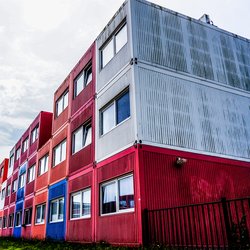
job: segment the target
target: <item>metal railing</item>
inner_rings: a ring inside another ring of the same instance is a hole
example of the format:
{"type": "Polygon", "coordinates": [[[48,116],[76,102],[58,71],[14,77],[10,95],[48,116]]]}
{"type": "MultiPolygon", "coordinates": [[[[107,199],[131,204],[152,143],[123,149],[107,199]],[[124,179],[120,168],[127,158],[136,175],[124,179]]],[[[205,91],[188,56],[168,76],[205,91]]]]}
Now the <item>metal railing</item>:
{"type": "Polygon", "coordinates": [[[166,246],[170,248],[179,249],[183,248],[188,249],[250,249],[250,197],[238,199],[228,200],[224,198],[220,201],[200,204],[196,204],[171,208],[152,210],[144,210],[144,245],[151,245],[166,246]]]}

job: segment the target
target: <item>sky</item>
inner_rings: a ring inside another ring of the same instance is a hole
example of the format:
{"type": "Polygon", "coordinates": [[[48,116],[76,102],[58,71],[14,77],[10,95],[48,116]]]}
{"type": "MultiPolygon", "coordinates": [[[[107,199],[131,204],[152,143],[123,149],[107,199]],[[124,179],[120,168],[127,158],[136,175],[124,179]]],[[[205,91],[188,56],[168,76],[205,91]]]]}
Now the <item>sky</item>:
{"type": "MultiPolygon", "coordinates": [[[[58,86],[62,83],[74,66],[122,4],[124,0],[0,0],[0,164],[4,158],[9,158],[9,152],[41,110],[52,111],[53,107],[53,95],[58,86]]],[[[216,26],[250,39],[250,30],[249,26],[250,20],[249,12],[250,8],[250,0],[211,0],[207,1],[195,0],[150,0],[152,2],[186,15],[198,19],[205,13],[210,15],[211,19],[216,26]]]]}

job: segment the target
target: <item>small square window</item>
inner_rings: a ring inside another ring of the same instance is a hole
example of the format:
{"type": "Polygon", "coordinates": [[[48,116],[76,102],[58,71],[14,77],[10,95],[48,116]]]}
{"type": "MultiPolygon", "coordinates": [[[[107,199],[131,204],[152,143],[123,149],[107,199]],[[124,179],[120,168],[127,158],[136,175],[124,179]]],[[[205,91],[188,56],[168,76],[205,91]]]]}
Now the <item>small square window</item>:
{"type": "Polygon", "coordinates": [[[130,106],[129,95],[129,91],[126,91],[120,95],[113,100],[109,105],[100,111],[101,113],[101,134],[104,134],[108,132],[117,125],[123,121],[130,117],[130,106]]]}
{"type": "Polygon", "coordinates": [[[63,93],[63,94],[56,102],[56,117],[57,117],[65,110],[68,105],[68,89],[67,91],[63,93]]]}
{"type": "Polygon", "coordinates": [[[127,176],[115,179],[107,183],[102,184],[101,187],[101,214],[105,214],[121,212],[134,211],[134,194],[133,175],[128,175],[130,176],[127,176]]]}
{"type": "Polygon", "coordinates": [[[87,124],[85,125],[84,125],[79,128],[74,132],[73,131],[72,148],[72,152],[73,154],[79,151],[83,148],[92,143],[92,131],[91,124],[87,124]]]}
{"type": "Polygon", "coordinates": [[[51,201],[50,206],[50,222],[58,222],[63,221],[64,211],[64,198],[61,198],[51,201]]]}
{"type": "Polygon", "coordinates": [[[58,164],[66,159],[66,140],[63,141],[54,148],[53,153],[53,166],[59,165],[58,164]]]}

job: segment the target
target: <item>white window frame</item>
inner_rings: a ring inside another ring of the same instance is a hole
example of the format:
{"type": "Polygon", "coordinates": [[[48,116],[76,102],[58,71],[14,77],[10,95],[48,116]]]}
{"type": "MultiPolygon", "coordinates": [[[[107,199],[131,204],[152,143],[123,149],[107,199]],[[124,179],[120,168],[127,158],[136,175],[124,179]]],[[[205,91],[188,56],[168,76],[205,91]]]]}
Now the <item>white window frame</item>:
{"type": "Polygon", "coordinates": [[[28,171],[27,171],[28,173],[27,180],[28,178],[27,183],[29,183],[35,180],[35,164],[29,168],[28,167],[28,171]]]}
{"type": "Polygon", "coordinates": [[[18,211],[17,213],[16,211],[15,221],[14,225],[15,223],[15,227],[21,227],[22,221],[22,211],[18,211]],[[17,225],[17,216],[19,213],[19,220],[17,225]]]}
{"type": "Polygon", "coordinates": [[[11,192],[11,184],[9,184],[8,186],[7,184],[6,193],[6,197],[10,196],[11,192]]]}
{"type": "Polygon", "coordinates": [[[38,176],[40,176],[47,172],[48,170],[48,164],[49,158],[49,154],[44,155],[41,159],[40,157],[39,163],[38,170],[38,176]]]}
{"type": "Polygon", "coordinates": [[[130,100],[130,92],[128,88],[127,88],[118,95],[109,103],[107,105],[100,109],[100,135],[102,136],[106,134],[113,129],[127,120],[131,117],[130,100]],[[116,102],[126,94],[128,93],[129,97],[129,104],[130,114],[127,118],[122,121],[118,123],[117,119],[117,115],[118,109],[117,111],[117,106],[116,102]],[[109,130],[104,132],[103,129],[103,122],[104,122],[103,118],[103,114],[106,110],[110,108],[112,106],[114,106],[114,110],[113,117],[114,125],[109,130]]]}
{"type": "Polygon", "coordinates": [[[135,205],[133,208],[121,209],[120,211],[119,206],[119,181],[126,178],[131,177],[132,177],[133,181],[133,187],[134,203],[135,201],[134,183],[134,181],[133,174],[128,174],[130,175],[127,175],[114,179],[111,180],[103,183],[101,183],[100,188],[100,212],[101,216],[106,216],[116,214],[131,212],[134,212],[135,210],[135,205]],[[116,187],[115,193],[116,191],[116,212],[107,213],[103,213],[102,210],[102,203],[103,205],[102,196],[102,187],[112,184],[114,183],[116,187]]]}
{"type": "Polygon", "coordinates": [[[91,188],[86,188],[88,189],[84,189],[80,191],[72,193],[70,196],[70,220],[75,220],[87,218],[91,218],[91,188]],[[73,201],[73,197],[77,195],[81,194],[79,195],[81,195],[80,212],[80,216],[76,218],[73,218],[72,215],[73,201]],[[87,215],[82,215],[82,208],[83,198],[83,194],[87,192],[90,192],[90,213],[87,215]]]}
{"type": "Polygon", "coordinates": [[[14,215],[12,212],[10,215],[9,213],[8,222],[8,227],[11,228],[13,227],[14,223],[14,215]],[[10,219],[11,216],[11,221],[10,219]]]}
{"type": "Polygon", "coordinates": [[[28,208],[27,207],[24,211],[24,213],[23,224],[27,226],[27,225],[31,225],[32,223],[32,207],[28,208]],[[28,218],[30,221],[30,223],[26,224],[25,218],[26,220],[25,216],[26,218],[26,212],[28,212],[28,218]]]}
{"type": "Polygon", "coordinates": [[[64,202],[64,197],[61,197],[50,201],[50,210],[49,219],[49,223],[55,223],[64,221],[64,216],[65,210],[64,212],[65,208],[64,210],[65,204],[64,205],[65,200],[64,202]],[[56,213],[57,211],[56,215],[57,213],[57,220],[52,220],[52,205],[53,203],[57,203],[57,209],[56,213]],[[59,216],[59,208],[60,200],[63,200],[63,218],[61,219],[58,218],[59,216]]]}
{"type": "Polygon", "coordinates": [[[85,67],[78,75],[74,80],[74,98],[75,98],[81,93],[84,88],[86,88],[93,79],[92,62],[89,62],[85,67]],[[77,89],[78,84],[77,84],[79,79],[82,79],[82,83],[80,82],[81,85],[78,86],[81,88],[77,89]],[[91,69],[91,77],[89,81],[87,77],[90,69],[91,69]]]}
{"type": "Polygon", "coordinates": [[[40,204],[36,206],[35,217],[35,223],[36,225],[43,224],[45,223],[46,207],[46,203],[42,203],[44,204],[40,204]],[[37,216],[37,211],[39,207],[41,209],[41,213],[39,218],[37,216]],[[39,220],[38,219],[42,221],[40,222],[36,222],[39,220]],[[44,210],[44,215],[43,213],[44,210]]]}
{"type": "Polygon", "coordinates": [[[15,159],[16,161],[20,158],[21,152],[21,147],[19,146],[16,151],[15,157],[17,158],[15,159]]]}
{"type": "Polygon", "coordinates": [[[67,154],[67,139],[65,139],[62,141],[53,148],[53,167],[57,166],[57,165],[66,160],[67,154]],[[56,161],[56,150],[59,150],[60,152],[59,162],[56,161]],[[63,150],[64,146],[63,146],[65,143],[65,152],[63,152],[63,150]]]}
{"type": "Polygon", "coordinates": [[[112,59],[128,42],[128,27],[126,22],[122,22],[122,23],[114,33],[107,41],[101,49],[100,48],[101,69],[103,69],[112,59]],[[126,28],[126,42],[121,46],[119,50],[116,49],[116,38],[119,33],[124,29],[122,28],[126,28]],[[112,46],[112,54],[109,60],[108,59],[104,65],[103,54],[105,50],[108,46],[112,46]]]}
{"type": "Polygon", "coordinates": [[[29,137],[27,136],[23,142],[22,145],[22,153],[24,153],[28,150],[28,146],[29,142],[28,144],[29,137]]]}
{"type": "Polygon", "coordinates": [[[90,122],[87,123],[81,126],[72,133],[72,154],[74,154],[78,152],[84,148],[92,143],[92,130],[92,126],[90,122]],[[81,148],[77,149],[77,150],[75,149],[76,143],[76,135],[78,132],[82,132],[82,137],[81,148]],[[90,142],[86,142],[86,141],[88,134],[89,133],[90,133],[91,139],[91,141],[90,142]],[[90,132],[89,131],[90,129],[90,132]]]}
{"type": "Polygon", "coordinates": [[[13,153],[10,157],[9,162],[9,168],[13,168],[14,164],[14,155],[13,153]]]}
{"type": "Polygon", "coordinates": [[[32,130],[31,135],[31,144],[33,144],[38,138],[38,129],[39,125],[38,125],[32,130]]]}
{"type": "Polygon", "coordinates": [[[65,110],[68,105],[68,101],[69,95],[68,95],[69,93],[68,89],[57,99],[56,104],[56,109],[55,107],[56,111],[55,109],[56,117],[57,117],[65,110]],[[62,110],[60,110],[58,109],[59,105],[62,101],[62,110]]]}
{"type": "Polygon", "coordinates": [[[23,188],[25,185],[25,178],[26,172],[22,173],[19,177],[18,189],[23,188]]]}
{"type": "Polygon", "coordinates": [[[18,188],[18,179],[16,179],[13,181],[12,188],[12,193],[16,192],[18,188]]]}
{"type": "Polygon", "coordinates": [[[6,188],[3,188],[1,192],[1,199],[2,201],[5,197],[5,194],[6,188]]]}

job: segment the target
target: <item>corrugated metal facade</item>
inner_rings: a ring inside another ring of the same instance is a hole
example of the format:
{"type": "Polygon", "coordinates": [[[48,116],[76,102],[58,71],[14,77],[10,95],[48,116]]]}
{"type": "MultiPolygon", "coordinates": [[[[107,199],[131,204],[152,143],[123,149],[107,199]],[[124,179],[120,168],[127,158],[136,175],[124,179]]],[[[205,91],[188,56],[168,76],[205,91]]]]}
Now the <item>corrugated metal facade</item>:
{"type": "Polygon", "coordinates": [[[134,56],[141,60],[149,62],[151,64],[155,64],[175,70],[193,75],[245,90],[250,90],[250,57],[249,52],[250,48],[250,44],[249,40],[237,37],[227,32],[218,29],[212,26],[169,10],[155,6],[145,1],[135,0],[131,1],[133,22],[134,56]]]}

